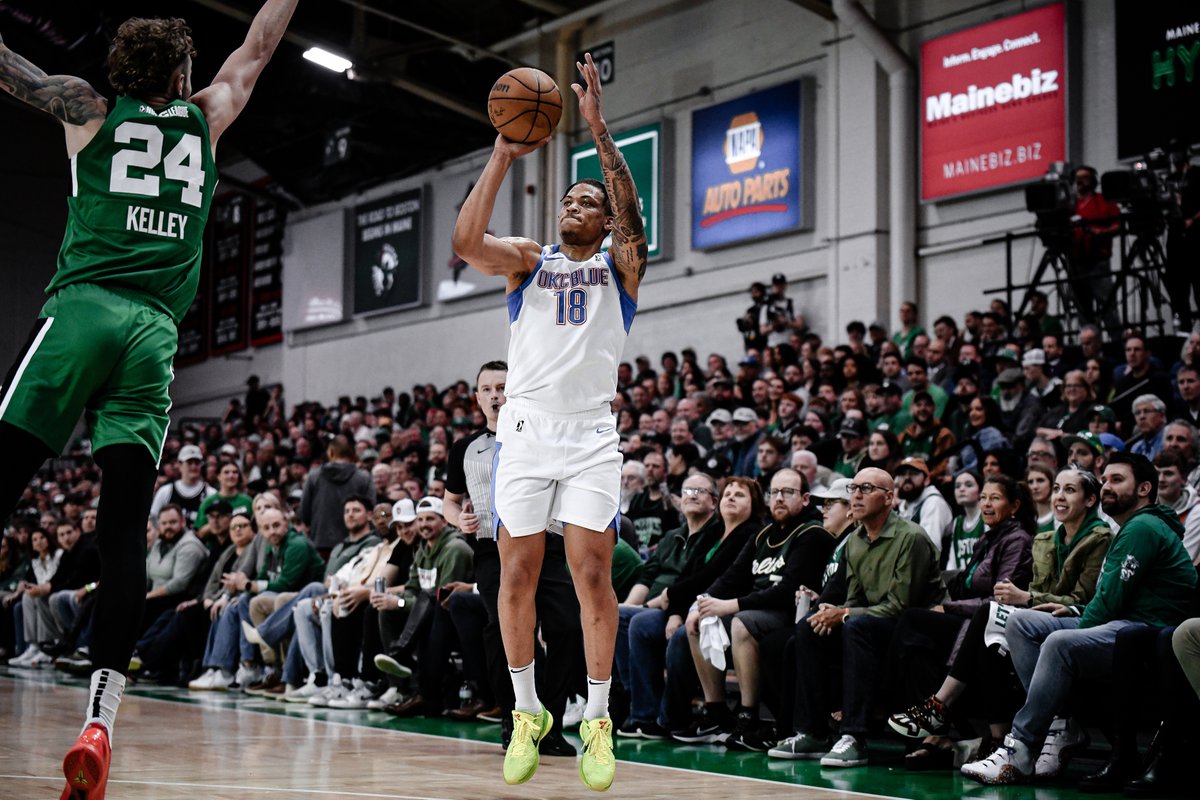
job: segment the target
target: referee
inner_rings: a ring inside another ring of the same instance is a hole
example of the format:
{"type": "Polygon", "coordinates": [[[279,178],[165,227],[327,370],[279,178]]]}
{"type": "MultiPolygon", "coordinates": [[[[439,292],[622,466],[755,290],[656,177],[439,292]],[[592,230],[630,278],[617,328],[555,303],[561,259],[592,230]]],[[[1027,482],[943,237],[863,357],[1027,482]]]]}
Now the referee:
{"type": "MultiPolygon", "coordinates": [[[[497,702],[502,709],[503,743],[506,748],[512,728],[512,716],[515,700],[500,632],[497,606],[500,586],[500,561],[492,505],[492,470],[498,412],[505,401],[504,393],[508,367],[504,360],[484,363],[477,374],[476,399],[487,421],[486,428],[455,443],[450,451],[444,503],[445,518],[467,536],[474,549],[476,588],[486,610],[488,620],[483,633],[488,676],[497,702]]],[[[535,598],[545,646],[546,668],[538,669],[539,692],[555,722],[550,732],[540,740],[539,752],[543,755],[576,757],[576,749],[562,737],[562,722],[566,701],[583,669],[583,647],[578,600],[567,567],[563,536],[549,534],[535,598]]]]}

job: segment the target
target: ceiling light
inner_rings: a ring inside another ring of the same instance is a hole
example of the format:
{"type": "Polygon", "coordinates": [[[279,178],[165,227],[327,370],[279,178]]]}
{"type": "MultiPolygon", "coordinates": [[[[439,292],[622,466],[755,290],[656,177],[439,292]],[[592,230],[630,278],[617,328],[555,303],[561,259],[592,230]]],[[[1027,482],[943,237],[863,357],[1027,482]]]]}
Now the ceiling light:
{"type": "Polygon", "coordinates": [[[304,58],[326,68],[336,72],[345,72],[353,66],[352,62],[345,58],[318,47],[313,47],[303,53],[304,58]]]}

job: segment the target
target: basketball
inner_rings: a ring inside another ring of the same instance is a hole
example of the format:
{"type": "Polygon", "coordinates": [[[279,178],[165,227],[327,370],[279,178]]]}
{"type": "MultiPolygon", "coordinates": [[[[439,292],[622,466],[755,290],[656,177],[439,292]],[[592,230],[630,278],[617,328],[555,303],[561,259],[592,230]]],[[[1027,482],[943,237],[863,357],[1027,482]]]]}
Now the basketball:
{"type": "Polygon", "coordinates": [[[499,78],[491,89],[488,100],[488,116],[495,129],[508,140],[519,143],[530,143],[539,141],[549,135],[555,128],[561,116],[562,108],[562,97],[558,87],[549,75],[535,68],[523,67],[511,70],[499,78]]]}

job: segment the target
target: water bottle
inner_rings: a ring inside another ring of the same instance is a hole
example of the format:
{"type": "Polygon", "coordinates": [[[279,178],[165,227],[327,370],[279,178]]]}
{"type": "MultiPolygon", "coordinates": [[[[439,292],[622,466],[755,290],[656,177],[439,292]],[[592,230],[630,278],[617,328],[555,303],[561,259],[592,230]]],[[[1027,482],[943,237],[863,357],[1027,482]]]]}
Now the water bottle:
{"type": "Polygon", "coordinates": [[[463,682],[459,691],[460,707],[465,708],[471,704],[473,699],[473,690],[469,682],[463,682]]]}

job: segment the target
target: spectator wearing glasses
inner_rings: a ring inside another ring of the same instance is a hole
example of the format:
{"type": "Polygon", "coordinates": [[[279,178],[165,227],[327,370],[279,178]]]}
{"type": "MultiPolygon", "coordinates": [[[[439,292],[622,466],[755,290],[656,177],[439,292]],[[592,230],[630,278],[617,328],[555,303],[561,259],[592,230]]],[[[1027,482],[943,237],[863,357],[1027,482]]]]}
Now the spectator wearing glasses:
{"type": "Polygon", "coordinates": [[[1094,401],[1094,394],[1084,372],[1077,370],[1073,370],[1065,374],[1062,385],[1063,402],[1047,411],[1039,421],[1036,434],[1044,438],[1054,438],[1069,434],[1074,434],[1087,429],[1088,421],[1094,401]]]}
{"type": "Polygon", "coordinates": [[[845,546],[847,589],[845,604],[839,605],[824,602],[796,627],[796,689],[793,725],[795,733],[770,751],[773,756],[794,759],[819,759],[825,767],[851,767],[867,764],[866,736],[870,714],[886,651],[899,616],[908,607],[932,608],[946,596],[938,566],[937,549],[919,526],[902,518],[893,511],[894,481],[886,472],[873,468],[859,471],[850,487],[850,512],[861,525],[852,530],[845,546]],[[842,664],[841,737],[831,750],[828,725],[831,704],[830,679],[833,665],[842,664]]]}
{"type": "Polygon", "coordinates": [[[1152,460],[1163,448],[1164,430],[1166,426],[1166,404],[1157,396],[1150,394],[1142,394],[1133,401],[1133,414],[1137,431],[1126,443],[1130,452],[1142,455],[1152,460]]]}
{"type": "Polygon", "coordinates": [[[685,485],[684,508],[694,516],[707,507],[710,514],[703,527],[687,537],[682,561],[674,578],[653,596],[662,575],[651,586],[646,607],[633,615],[628,628],[628,652],[623,654],[624,665],[619,665],[623,681],[628,676],[630,696],[630,716],[617,735],[652,739],[668,737],[673,723],[678,729],[690,711],[690,703],[696,689],[696,678],[683,621],[697,596],[731,565],[745,543],[761,527],[763,511],[762,493],[755,482],[745,477],[729,478],[721,495],[718,514],[712,514],[715,483],[705,475],[691,476],[685,485]],[[664,664],[671,680],[663,682],[664,664]]]}
{"type": "Polygon", "coordinates": [[[692,728],[671,734],[678,742],[724,742],[734,749],[766,751],[771,734],[764,737],[758,717],[760,674],[757,643],[770,633],[793,622],[797,587],[819,583],[836,540],[822,527],[819,511],[811,505],[807,482],[799,472],[782,468],[771,480],[769,509],[773,521],[745,544],[734,562],[696,600],[684,623],[695,669],[703,689],[705,704],[700,720],[692,728]],[[701,623],[706,619],[716,619],[729,636],[741,694],[736,720],[732,719],[725,703],[725,670],[723,654],[718,658],[702,645],[701,623]]]}

